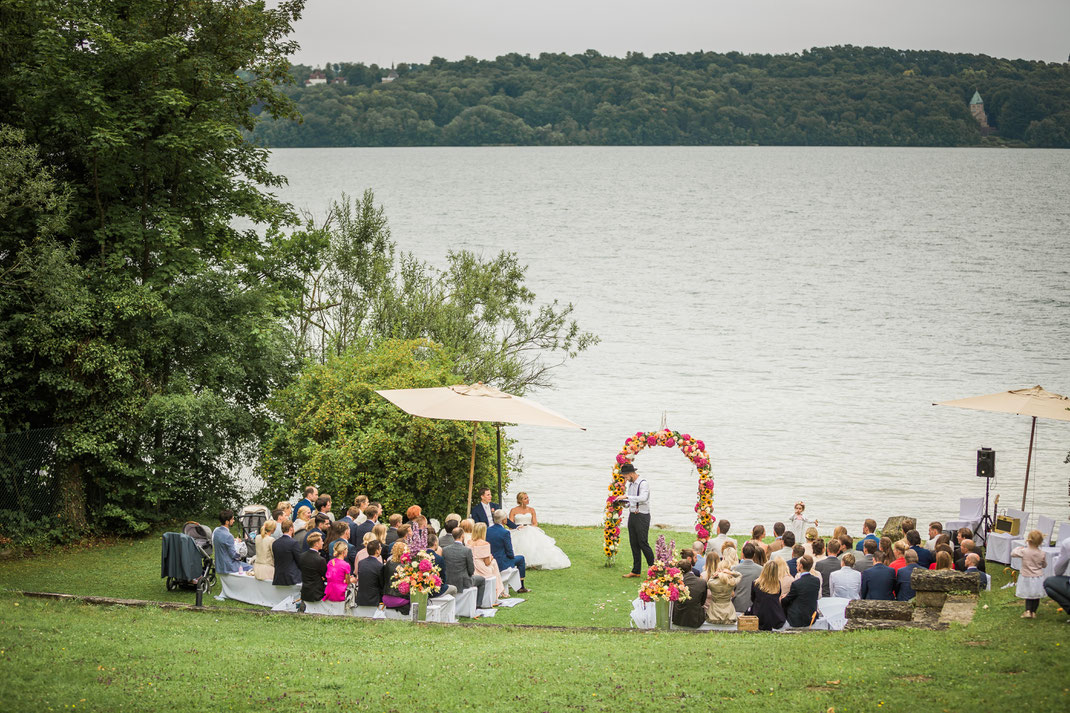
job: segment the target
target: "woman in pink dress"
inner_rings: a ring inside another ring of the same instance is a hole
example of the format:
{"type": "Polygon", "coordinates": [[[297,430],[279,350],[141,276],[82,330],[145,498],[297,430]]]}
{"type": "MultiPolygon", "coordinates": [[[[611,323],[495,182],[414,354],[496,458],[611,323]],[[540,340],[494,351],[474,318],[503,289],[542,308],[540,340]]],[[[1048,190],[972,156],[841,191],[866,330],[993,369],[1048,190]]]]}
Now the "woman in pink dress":
{"type": "Polygon", "coordinates": [[[345,557],[348,552],[348,546],[346,540],[336,540],[332,551],[333,557],[328,563],[326,575],[326,585],[323,601],[345,601],[346,591],[350,578],[350,565],[345,561],[345,557]]]}
{"type": "Polygon", "coordinates": [[[491,553],[490,545],[486,540],[487,525],[481,522],[474,524],[471,541],[467,544],[473,554],[475,573],[482,576],[488,581],[493,577],[495,584],[495,598],[502,598],[504,590],[499,568],[491,553]]]}

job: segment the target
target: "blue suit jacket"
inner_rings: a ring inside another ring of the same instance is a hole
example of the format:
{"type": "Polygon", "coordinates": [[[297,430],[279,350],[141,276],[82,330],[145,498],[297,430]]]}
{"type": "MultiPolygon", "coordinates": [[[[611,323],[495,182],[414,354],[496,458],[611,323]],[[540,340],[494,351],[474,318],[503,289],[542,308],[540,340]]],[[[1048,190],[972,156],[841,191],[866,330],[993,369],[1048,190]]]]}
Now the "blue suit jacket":
{"type": "Polygon", "coordinates": [[[918,565],[926,570],[935,561],[932,552],[926,548],[919,545],[920,546],[914,546],[910,548],[916,552],[918,556],[918,565]]]}
{"type": "MultiPolygon", "coordinates": [[[[486,515],[481,502],[477,502],[472,508],[471,517],[476,523],[481,522],[487,525],[488,529],[494,524],[486,519],[486,515]]],[[[491,502],[490,505],[491,511],[500,509],[500,504],[491,502]]]]}
{"type": "Polygon", "coordinates": [[[896,583],[895,587],[896,599],[900,601],[907,601],[915,597],[915,591],[912,587],[910,577],[914,569],[918,569],[920,565],[916,563],[912,563],[900,568],[896,574],[896,583]]]}
{"type": "Polygon", "coordinates": [[[500,569],[503,570],[516,565],[516,559],[512,548],[511,535],[506,528],[501,525],[496,524],[488,528],[486,537],[487,541],[490,545],[492,555],[496,561],[500,569]]]}
{"type": "Polygon", "coordinates": [[[895,600],[894,592],[896,580],[896,572],[889,566],[882,564],[876,564],[862,573],[860,594],[862,599],[875,600],[895,600]]]}

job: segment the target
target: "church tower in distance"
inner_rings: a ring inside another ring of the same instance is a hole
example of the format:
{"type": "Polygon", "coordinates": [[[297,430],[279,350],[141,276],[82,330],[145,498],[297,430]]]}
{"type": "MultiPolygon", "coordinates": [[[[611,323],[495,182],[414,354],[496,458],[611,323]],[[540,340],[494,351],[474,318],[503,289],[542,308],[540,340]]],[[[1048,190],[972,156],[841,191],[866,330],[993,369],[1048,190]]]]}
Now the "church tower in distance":
{"type": "Polygon", "coordinates": [[[988,124],[983,102],[979,92],[975,90],[975,92],[970,102],[970,112],[980,125],[982,134],[986,135],[991,132],[991,128],[988,124]]]}

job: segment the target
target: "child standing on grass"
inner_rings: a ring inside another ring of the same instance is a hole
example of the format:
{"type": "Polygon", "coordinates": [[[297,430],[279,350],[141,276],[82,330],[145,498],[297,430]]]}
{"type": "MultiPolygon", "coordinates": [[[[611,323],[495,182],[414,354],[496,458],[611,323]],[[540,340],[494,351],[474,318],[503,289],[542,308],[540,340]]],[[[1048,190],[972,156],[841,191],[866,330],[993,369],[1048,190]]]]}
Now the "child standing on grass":
{"type": "Polygon", "coordinates": [[[350,577],[350,565],[345,559],[348,552],[348,544],[344,539],[335,540],[332,550],[333,558],[329,561],[326,574],[326,583],[324,601],[345,601],[346,590],[350,577]]]}
{"type": "Polygon", "coordinates": [[[1011,557],[1020,557],[1022,561],[1021,569],[1016,588],[1016,596],[1025,600],[1025,611],[1021,618],[1036,618],[1036,612],[1039,606],[1040,599],[1046,596],[1043,586],[1044,573],[1047,562],[1045,553],[1040,549],[1044,536],[1042,532],[1034,529],[1029,532],[1026,538],[1028,546],[1015,548],[1011,553],[1011,557]]]}
{"type": "Polygon", "coordinates": [[[795,535],[797,544],[803,542],[807,525],[817,526],[819,521],[809,519],[803,514],[805,509],[805,503],[801,501],[795,503],[793,515],[788,518],[788,527],[795,535]]]}

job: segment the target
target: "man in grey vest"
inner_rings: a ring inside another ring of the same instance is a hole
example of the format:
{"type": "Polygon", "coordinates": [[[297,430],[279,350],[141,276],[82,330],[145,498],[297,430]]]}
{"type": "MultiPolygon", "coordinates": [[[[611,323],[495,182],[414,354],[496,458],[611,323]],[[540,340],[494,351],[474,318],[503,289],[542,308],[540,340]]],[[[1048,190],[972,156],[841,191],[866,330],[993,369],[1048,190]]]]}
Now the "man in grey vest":
{"type": "Polygon", "coordinates": [[[654,555],[648,541],[648,534],[651,520],[649,502],[650,493],[647,481],[639,478],[639,474],[632,463],[626,463],[620,467],[620,473],[628,478],[627,494],[616,499],[625,503],[629,513],[628,522],[629,540],[633,556],[633,569],[622,577],[633,578],[641,576],[642,558],[645,554],[648,566],[653,565],[654,555]]]}

